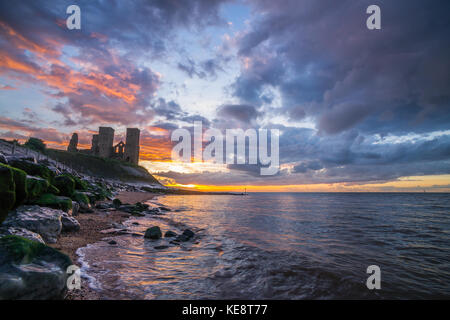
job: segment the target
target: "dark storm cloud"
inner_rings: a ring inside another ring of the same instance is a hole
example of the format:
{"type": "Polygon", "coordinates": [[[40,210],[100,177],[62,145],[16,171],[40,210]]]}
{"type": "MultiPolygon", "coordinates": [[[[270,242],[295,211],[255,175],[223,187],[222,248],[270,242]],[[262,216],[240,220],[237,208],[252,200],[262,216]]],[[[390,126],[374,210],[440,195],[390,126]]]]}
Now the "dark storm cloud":
{"type": "Polygon", "coordinates": [[[218,117],[226,119],[231,118],[243,122],[249,123],[256,119],[256,118],[262,114],[257,110],[257,108],[251,105],[224,105],[217,108],[217,113],[218,117]]]}
{"type": "Polygon", "coordinates": [[[280,90],[285,113],[296,120],[309,116],[317,120],[322,132],[334,134],[354,128],[370,133],[385,134],[389,132],[407,133],[446,129],[450,121],[450,47],[448,15],[450,5],[449,1],[378,1],[382,14],[382,30],[371,31],[367,29],[365,23],[368,16],[365,11],[372,1],[317,1],[311,0],[287,1],[251,1],[256,12],[265,12],[253,20],[249,30],[238,39],[240,58],[249,60],[248,67],[244,68],[232,87],[235,95],[243,101],[261,102],[264,86],[272,86],[280,90]]]}

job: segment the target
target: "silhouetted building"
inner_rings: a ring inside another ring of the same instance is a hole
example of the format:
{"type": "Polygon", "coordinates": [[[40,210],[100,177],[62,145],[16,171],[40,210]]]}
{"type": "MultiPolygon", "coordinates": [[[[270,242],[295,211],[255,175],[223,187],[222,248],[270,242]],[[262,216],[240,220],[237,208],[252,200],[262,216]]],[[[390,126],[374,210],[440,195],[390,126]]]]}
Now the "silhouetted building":
{"type": "MultiPolygon", "coordinates": [[[[140,134],[140,130],[136,128],[127,128],[126,135],[126,143],[120,142],[114,146],[113,144],[114,140],[114,129],[107,127],[99,127],[99,133],[92,136],[92,144],[90,150],[79,150],[82,152],[106,158],[112,158],[136,164],[138,165],[140,148],[139,146],[140,134]]],[[[74,133],[68,148],[68,151],[77,151],[76,146],[78,142],[78,135],[74,133]],[[75,143],[75,149],[72,148],[75,143]]]]}

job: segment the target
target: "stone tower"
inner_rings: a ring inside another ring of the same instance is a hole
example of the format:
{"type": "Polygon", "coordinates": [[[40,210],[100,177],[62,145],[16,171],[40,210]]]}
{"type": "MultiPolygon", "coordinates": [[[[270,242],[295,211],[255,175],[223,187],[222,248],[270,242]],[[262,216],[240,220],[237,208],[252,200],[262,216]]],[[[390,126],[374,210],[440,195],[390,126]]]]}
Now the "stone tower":
{"type": "Polygon", "coordinates": [[[113,151],[114,129],[113,129],[109,127],[100,127],[99,129],[98,144],[98,150],[99,150],[98,154],[100,157],[104,157],[106,158],[110,157],[113,153],[113,151]]]}
{"type": "Polygon", "coordinates": [[[134,164],[138,164],[139,158],[140,146],[139,148],[140,130],[136,128],[127,128],[126,135],[125,151],[124,153],[123,160],[134,164]]]}
{"type": "Polygon", "coordinates": [[[98,143],[99,139],[99,135],[98,134],[94,134],[92,137],[92,141],[91,152],[92,154],[97,155],[99,154],[99,147],[98,143]]]}
{"type": "Polygon", "coordinates": [[[72,152],[76,152],[78,151],[77,149],[78,139],[78,135],[77,133],[73,133],[73,134],[70,141],[68,146],[67,151],[72,152]]]}

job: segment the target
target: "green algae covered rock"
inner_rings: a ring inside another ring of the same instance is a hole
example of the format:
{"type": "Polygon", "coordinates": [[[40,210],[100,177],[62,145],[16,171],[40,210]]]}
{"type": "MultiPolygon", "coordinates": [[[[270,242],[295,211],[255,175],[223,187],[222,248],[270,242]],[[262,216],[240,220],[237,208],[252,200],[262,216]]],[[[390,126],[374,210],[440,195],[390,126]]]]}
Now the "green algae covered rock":
{"type": "Polygon", "coordinates": [[[72,201],[70,198],[61,196],[57,196],[53,194],[47,193],[41,195],[36,201],[32,202],[40,206],[63,210],[63,211],[68,212],[72,209],[72,201]]]}
{"type": "Polygon", "coordinates": [[[49,192],[47,193],[51,193],[57,195],[61,194],[60,193],[60,190],[56,187],[54,185],[50,185],[47,191],[49,192]]]}
{"type": "Polygon", "coordinates": [[[31,176],[27,176],[26,178],[27,184],[28,198],[29,202],[38,198],[43,194],[46,193],[49,188],[50,184],[47,180],[40,177],[31,176]]]}
{"type": "Polygon", "coordinates": [[[15,185],[15,188],[16,198],[14,206],[16,207],[24,203],[28,196],[27,185],[27,174],[23,170],[12,167],[11,168],[11,169],[13,173],[13,177],[15,185]]]}
{"type": "Polygon", "coordinates": [[[4,221],[8,213],[13,207],[16,201],[16,196],[14,178],[13,170],[8,166],[0,164],[0,223],[4,221]]]}
{"type": "Polygon", "coordinates": [[[47,180],[51,183],[55,174],[46,166],[41,164],[37,164],[31,161],[29,161],[25,159],[18,158],[14,158],[14,159],[9,160],[9,165],[16,168],[20,169],[24,171],[29,175],[34,176],[38,176],[47,180]]]}
{"type": "Polygon", "coordinates": [[[77,202],[79,203],[81,207],[89,207],[91,202],[87,194],[84,192],[76,190],[72,195],[72,200],[77,202]]]}
{"type": "Polygon", "coordinates": [[[32,241],[19,236],[11,235],[0,238],[0,273],[2,280],[0,283],[0,300],[31,299],[40,299],[44,300],[53,299],[63,299],[67,290],[68,267],[72,265],[71,259],[66,255],[46,245],[36,241],[32,241]]]}
{"type": "Polygon", "coordinates": [[[64,174],[58,176],[54,178],[54,182],[53,185],[60,190],[60,195],[70,197],[73,193],[75,189],[75,183],[71,176],[66,174],[64,174]]]}

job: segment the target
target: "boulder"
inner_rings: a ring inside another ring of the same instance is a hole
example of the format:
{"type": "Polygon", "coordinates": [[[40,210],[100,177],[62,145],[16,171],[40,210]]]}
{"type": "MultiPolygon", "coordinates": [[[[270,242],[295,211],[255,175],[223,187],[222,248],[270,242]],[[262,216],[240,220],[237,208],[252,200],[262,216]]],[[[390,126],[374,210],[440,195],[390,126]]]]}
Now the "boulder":
{"type": "Polygon", "coordinates": [[[53,172],[44,165],[35,163],[31,161],[30,161],[23,158],[12,157],[14,158],[9,158],[8,161],[9,165],[13,167],[18,168],[24,171],[29,175],[42,177],[50,182],[53,180],[54,174],[53,172]]]}
{"type": "Polygon", "coordinates": [[[8,213],[13,207],[16,201],[15,183],[13,178],[14,174],[10,167],[5,165],[0,165],[0,224],[7,217],[8,213]]]}
{"type": "Polygon", "coordinates": [[[4,164],[8,164],[8,160],[7,159],[3,154],[4,153],[0,153],[0,163],[4,164]]]}
{"type": "Polygon", "coordinates": [[[38,198],[43,194],[46,193],[50,185],[48,181],[47,180],[40,177],[31,176],[27,176],[26,179],[27,188],[28,196],[29,201],[34,200],[38,198]]]}
{"type": "Polygon", "coordinates": [[[26,179],[27,175],[24,171],[13,167],[11,167],[11,169],[13,173],[13,177],[15,185],[15,189],[16,197],[15,206],[18,206],[22,204],[27,199],[28,195],[27,187],[27,183],[26,179]]]}
{"type": "Polygon", "coordinates": [[[39,242],[29,240],[21,237],[11,235],[0,238],[0,280],[0,300],[9,300],[24,299],[28,300],[37,299],[45,300],[52,299],[63,299],[66,293],[68,276],[67,269],[72,263],[71,259],[66,255],[58,251],[39,242]]]}
{"type": "Polygon", "coordinates": [[[23,228],[17,227],[0,227],[0,238],[4,236],[10,235],[14,235],[22,237],[30,240],[39,242],[45,244],[44,240],[42,238],[39,234],[36,233],[23,228]]]}
{"type": "Polygon", "coordinates": [[[57,196],[52,194],[46,193],[42,195],[36,200],[32,203],[41,206],[46,207],[63,210],[63,211],[68,212],[72,209],[72,201],[71,199],[67,197],[57,196]]]}
{"type": "Polygon", "coordinates": [[[187,230],[184,230],[182,235],[184,235],[189,238],[189,239],[194,237],[195,233],[189,229],[185,229],[187,230]]]}
{"type": "Polygon", "coordinates": [[[171,231],[167,231],[164,236],[167,237],[176,237],[177,235],[175,232],[171,231]]]}
{"type": "Polygon", "coordinates": [[[61,221],[62,211],[35,205],[27,205],[25,206],[21,206],[11,212],[3,223],[4,228],[5,227],[23,228],[39,234],[47,243],[55,243],[62,229],[62,223],[61,221]]]}
{"type": "Polygon", "coordinates": [[[50,193],[57,195],[61,194],[60,193],[60,190],[56,187],[54,185],[50,185],[48,188],[47,192],[50,193]]]}
{"type": "Polygon", "coordinates": [[[87,191],[88,189],[88,184],[83,180],[75,176],[71,176],[73,179],[75,183],[75,189],[83,191],[87,191]]]}
{"type": "Polygon", "coordinates": [[[186,242],[190,240],[191,239],[187,236],[183,234],[179,235],[172,241],[181,242],[186,242]]]}
{"type": "Polygon", "coordinates": [[[61,212],[61,218],[62,228],[62,232],[68,232],[77,231],[80,229],[80,225],[78,221],[67,213],[62,211],[61,212]]]}
{"type": "Polygon", "coordinates": [[[122,205],[122,203],[120,199],[115,198],[112,202],[114,207],[117,209],[122,205]]]}
{"type": "Polygon", "coordinates": [[[155,226],[148,228],[145,233],[144,237],[146,238],[155,239],[153,240],[159,239],[162,237],[162,233],[159,227],[158,226],[155,226]]]}
{"type": "Polygon", "coordinates": [[[102,210],[106,210],[110,208],[111,208],[110,204],[106,203],[100,203],[96,205],[95,208],[98,209],[102,210]]]}
{"type": "Polygon", "coordinates": [[[90,193],[86,192],[77,191],[77,190],[72,194],[72,200],[75,201],[79,204],[80,210],[79,212],[88,212],[92,211],[91,208],[91,201],[88,195],[90,193]]]}
{"type": "Polygon", "coordinates": [[[73,179],[68,174],[64,174],[58,176],[54,178],[54,182],[53,183],[56,188],[60,191],[60,195],[64,196],[71,197],[75,190],[75,183],[73,179]]]}
{"type": "Polygon", "coordinates": [[[72,201],[72,216],[77,216],[79,212],[80,206],[78,202],[74,201],[72,201]]]}

